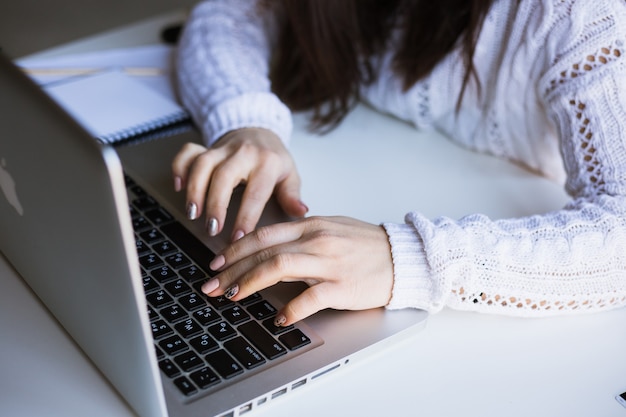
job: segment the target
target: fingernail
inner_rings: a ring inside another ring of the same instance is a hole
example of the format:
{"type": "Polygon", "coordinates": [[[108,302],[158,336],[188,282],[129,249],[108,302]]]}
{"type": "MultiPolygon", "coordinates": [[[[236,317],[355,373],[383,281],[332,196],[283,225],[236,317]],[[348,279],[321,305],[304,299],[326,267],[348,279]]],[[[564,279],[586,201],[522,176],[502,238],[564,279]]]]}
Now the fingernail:
{"type": "Polygon", "coordinates": [[[239,288],[237,284],[234,284],[234,285],[230,287],[225,291],[224,296],[225,298],[230,299],[234,297],[238,292],[239,290],[239,288]]]}
{"type": "Polygon", "coordinates": [[[225,257],[222,255],[218,255],[210,262],[209,266],[211,270],[216,271],[220,269],[225,263],[225,257]]]}
{"type": "Polygon", "coordinates": [[[207,230],[209,235],[213,237],[217,235],[218,229],[218,222],[216,218],[212,217],[208,220],[207,225],[207,230]]]}
{"type": "Polygon", "coordinates": [[[309,209],[309,208],[306,204],[301,201],[300,200],[300,204],[303,209],[304,209],[305,213],[308,213],[309,209]]]}
{"type": "Polygon", "coordinates": [[[210,279],[210,280],[203,284],[201,288],[202,292],[206,294],[209,294],[219,287],[219,281],[216,279],[210,279]]]}
{"type": "Polygon", "coordinates": [[[187,215],[188,219],[193,220],[195,220],[197,217],[197,206],[195,203],[191,202],[190,202],[187,207],[187,215]]]}
{"type": "Polygon", "coordinates": [[[283,325],[286,321],[286,317],[284,315],[280,314],[275,318],[274,323],[275,327],[279,327],[283,325]]]}
{"type": "Polygon", "coordinates": [[[176,192],[177,192],[181,191],[182,187],[182,181],[181,177],[177,176],[175,176],[174,179],[174,187],[176,192]]]}
{"type": "Polygon", "coordinates": [[[234,242],[242,238],[245,234],[242,230],[238,230],[233,234],[232,241],[233,242],[234,242]]]}

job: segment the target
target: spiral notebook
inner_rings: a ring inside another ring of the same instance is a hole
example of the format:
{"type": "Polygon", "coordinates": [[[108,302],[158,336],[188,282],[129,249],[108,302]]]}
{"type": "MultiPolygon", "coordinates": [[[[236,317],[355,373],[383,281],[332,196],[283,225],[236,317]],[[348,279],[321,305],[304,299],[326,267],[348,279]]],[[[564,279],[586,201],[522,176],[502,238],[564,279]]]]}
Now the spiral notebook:
{"type": "Polygon", "coordinates": [[[129,140],[165,130],[169,128],[179,129],[189,124],[189,116],[185,109],[172,99],[163,95],[120,71],[109,71],[49,85],[44,87],[45,91],[54,99],[100,142],[113,143],[129,140]]]}

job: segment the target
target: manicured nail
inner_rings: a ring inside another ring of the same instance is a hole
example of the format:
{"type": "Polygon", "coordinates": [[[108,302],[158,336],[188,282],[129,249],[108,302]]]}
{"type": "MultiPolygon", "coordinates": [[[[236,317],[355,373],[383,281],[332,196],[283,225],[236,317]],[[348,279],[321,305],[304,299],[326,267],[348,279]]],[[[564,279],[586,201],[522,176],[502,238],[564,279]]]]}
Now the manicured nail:
{"type": "Polygon", "coordinates": [[[188,219],[193,220],[195,220],[197,217],[197,206],[195,203],[191,202],[190,202],[187,207],[187,215],[188,219]]]}
{"type": "Polygon", "coordinates": [[[210,262],[209,266],[211,270],[216,271],[220,269],[225,263],[225,257],[222,255],[218,255],[210,262]]]}
{"type": "Polygon", "coordinates": [[[209,294],[219,287],[219,281],[216,279],[210,279],[210,280],[203,284],[201,289],[203,293],[208,294],[209,294]]]}
{"type": "Polygon", "coordinates": [[[174,179],[174,187],[176,192],[178,192],[182,190],[182,181],[181,177],[177,176],[175,176],[174,179]]]}
{"type": "Polygon", "coordinates": [[[245,234],[242,230],[238,230],[233,234],[232,241],[233,242],[234,242],[242,238],[245,234]]]}
{"type": "Polygon", "coordinates": [[[301,201],[300,200],[300,204],[302,208],[303,208],[305,213],[308,213],[309,209],[309,207],[301,201]]]}
{"type": "Polygon", "coordinates": [[[234,284],[225,291],[224,296],[225,298],[230,299],[234,297],[239,291],[239,288],[237,284],[234,284]]]}
{"type": "Polygon", "coordinates": [[[280,314],[278,315],[277,315],[274,321],[274,325],[277,327],[279,327],[283,325],[286,321],[286,317],[284,315],[280,314]]]}
{"type": "Polygon", "coordinates": [[[218,222],[216,218],[212,217],[208,220],[207,225],[207,230],[209,235],[213,237],[217,235],[218,229],[218,222]]]}

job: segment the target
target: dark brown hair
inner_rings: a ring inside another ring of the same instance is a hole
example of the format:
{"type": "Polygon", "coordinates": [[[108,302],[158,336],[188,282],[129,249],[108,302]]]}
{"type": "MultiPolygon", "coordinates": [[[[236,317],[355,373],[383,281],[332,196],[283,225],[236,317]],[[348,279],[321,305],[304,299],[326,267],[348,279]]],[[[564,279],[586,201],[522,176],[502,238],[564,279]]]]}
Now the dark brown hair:
{"type": "Polygon", "coordinates": [[[457,47],[461,47],[466,71],[457,104],[458,111],[468,80],[476,74],[472,63],[477,37],[492,0],[277,0],[281,3],[279,20],[283,25],[280,30],[278,48],[271,74],[273,89],[289,107],[296,111],[313,109],[311,128],[320,131],[331,130],[347,115],[359,99],[359,85],[373,82],[377,75],[370,58],[382,53],[390,44],[391,36],[401,36],[393,60],[393,69],[402,80],[405,91],[430,72],[443,58],[457,47]]]}

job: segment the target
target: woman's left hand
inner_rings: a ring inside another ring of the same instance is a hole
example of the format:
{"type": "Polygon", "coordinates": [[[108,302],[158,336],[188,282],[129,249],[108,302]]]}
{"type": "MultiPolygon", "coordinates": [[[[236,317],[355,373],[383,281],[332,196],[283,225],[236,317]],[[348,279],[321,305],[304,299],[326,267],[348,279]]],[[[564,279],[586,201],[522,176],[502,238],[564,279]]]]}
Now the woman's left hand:
{"type": "Polygon", "coordinates": [[[285,305],[274,320],[277,325],[287,326],[325,308],[358,310],[384,306],[390,301],[393,284],[393,269],[390,246],[386,232],[379,226],[344,217],[312,217],[291,222],[276,224],[258,229],[227,247],[211,262],[211,268],[222,272],[202,286],[202,290],[210,296],[225,295],[236,302],[260,290],[280,282],[304,281],[310,287],[285,305]]]}

